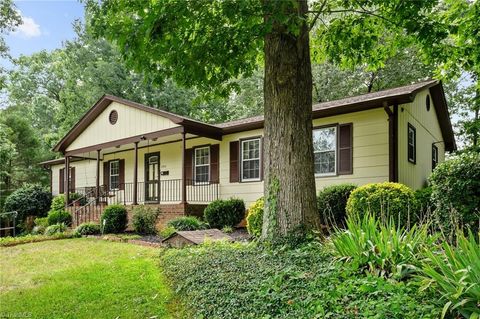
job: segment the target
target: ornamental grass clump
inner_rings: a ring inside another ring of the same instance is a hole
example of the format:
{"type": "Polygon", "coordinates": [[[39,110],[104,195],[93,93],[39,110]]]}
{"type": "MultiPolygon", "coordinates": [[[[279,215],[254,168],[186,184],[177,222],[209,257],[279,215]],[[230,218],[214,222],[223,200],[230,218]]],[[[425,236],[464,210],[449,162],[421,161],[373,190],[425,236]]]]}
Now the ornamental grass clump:
{"type": "Polygon", "coordinates": [[[464,236],[463,232],[457,230],[456,239],[458,244],[452,245],[447,242],[443,242],[439,251],[426,251],[425,253],[427,258],[422,268],[421,276],[423,279],[424,289],[431,287],[444,299],[447,301],[443,309],[442,319],[448,311],[453,312],[457,311],[466,318],[480,318],[480,234],[475,235],[470,231],[468,237],[464,236]]]}
{"type": "Polygon", "coordinates": [[[355,270],[365,271],[380,276],[389,277],[393,277],[397,279],[403,279],[410,276],[417,271],[425,251],[434,247],[436,241],[438,236],[428,234],[429,225],[425,224],[421,226],[414,225],[409,230],[400,227],[396,227],[392,219],[386,224],[376,219],[376,217],[370,214],[362,216],[353,216],[348,218],[346,222],[347,230],[337,229],[332,237],[332,241],[335,248],[335,254],[338,260],[343,262],[355,270]]]}

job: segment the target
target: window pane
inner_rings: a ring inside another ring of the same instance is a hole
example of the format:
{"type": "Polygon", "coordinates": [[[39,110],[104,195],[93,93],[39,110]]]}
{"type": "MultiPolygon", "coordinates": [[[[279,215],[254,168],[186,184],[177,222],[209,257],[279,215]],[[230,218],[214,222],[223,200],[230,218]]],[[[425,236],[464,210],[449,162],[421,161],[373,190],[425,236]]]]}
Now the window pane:
{"type": "Polygon", "coordinates": [[[195,165],[208,165],[210,160],[209,155],[210,148],[208,147],[205,148],[195,149],[195,165]]]}
{"type": "Polygon", "coordinates": [[[313,141],[314,151],[322,151],[335,150],[336,148],[336,129],[335,127],[331,127],[329,128],[319,129],[313,131],[313,141]]]}
{"type": "Polygon", "coordinates": [[[314,158],[315,172],[316,174],[320,174],[335,173],[335,151],[328,151],[326,152],[318,152],[314,154],[314,158]]]}
{"type": "Polygon", "coordinates": [[[243,147],[242,154],[242,158],[246,160],[247,159],[256,159],[260,158],[260,140],[258,139],[254,139],[256,140],[252,140],[244,141],[242,143],[243,147]]]}
{"type": "Polygon", "coordinates": [[[111,176],[110,179],[110,188],[113,189],[118,189],[119,187],[119,176],[117,175],[115,176],[111,176]]]}
{"type": "Polygon", "coordinates": [[[258,160],[244,160],[243,165],[243,170],[242,179],[258,179],[260,176],[260,160],[256,159],[258,160]]]}
{"type": "Polygon", "coordinates": [[[209,178],[209,166],[197,166],[195,169],[195,181],[198,182],[208,182],[209,178]]]}

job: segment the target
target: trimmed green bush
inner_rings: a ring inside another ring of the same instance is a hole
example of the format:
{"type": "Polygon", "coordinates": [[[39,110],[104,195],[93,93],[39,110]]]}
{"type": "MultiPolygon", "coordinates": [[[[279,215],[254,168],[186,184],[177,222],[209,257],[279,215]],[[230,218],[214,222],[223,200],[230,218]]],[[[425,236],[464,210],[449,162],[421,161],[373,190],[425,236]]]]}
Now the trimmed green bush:
{"type": "Polygon", "coordinates": [[[48,217],[39,217],[35,219],[34,222],[35,225],[38,226],[48,227],[49,225],[48,221],[48,217]]]}
{"type": "Polygon", "coordinates": [[[233,227],[237,225],[245,216],[245,206],[244,201],[240,199],[235,199],[233,198],[228,200],[216,200],[210,203],[206,208],[204,212],[204,217],[207,222],[212,228],[216,228],[221,229],[225,226],[229,226],[233,227]]]}
{"type": "Polygon", "coordinates": [[[63,233],[67,231],[67,227],[65,224],[61,223],[53,225],[47,227],[45,230],[44,235],[49,236],[51,236],[59,233],[63,233]]]}
{"type": "Polygon", "coordinates": [[[177,231],[188,231],[206,229],[207,225],[194,216],[182,216],[184,217],[179,217],[169,221],[167,224],[167,229],[168,227],[172,227],[177,231]]]}
{"type": "Polygon", "coordinates": [[[246,218],[247,225],[246,225],[248,233],[254,237],[259,238],[262,233],[263,220],[264,204],[264,198],[262,197],[250,206],[248,210],[248,214],[246,218]]]}
{"type": "Polygon", "coordinates": [[[357,186],[353,184],[340,184],[326,187],[320,191],[317,197],[317,205],[322,225],[342,226],[343,228],[346,218],[346,207],[348,199],[351,193],[357,186]]]}
{"type": "Polygon", "coordinates": [[[27,216],[33,216],[42,217],[46,216],[52,201],[52,197],[50,193],[42,187],[38,185],[28,185],[18,189],[8,196],[5,201],[4,208],[5,212],[17,211],[17,224],[20,224],[24,222],[27,216]]]}
{"type": "Polygon", "coordinates": [[[65,196],[62,194],[61,194],[54,197],[51,204],[50,211],[60,211],[65,209],[65,196]]]}
{"type": "Polygon", "coordinates": [[[74,234],[78,236],[95,235],[97,235],[101,233],[100,225],[95,223],[83,223],[76,227],[75,231],[74,229],[74,234]]]}
{"type": "Polygon", "coordinates": [[[385,182],[383,183],[374,183],[361,186],[352,191],[347,202],[347,215],[358,216],[362,216],[366,214],[373,214],[380,222],[387,223],[391,219],[400,227],[411,225],[417,221],[417,216],[416,212],[417,205],[414,193],[410,188],[400,183],[385,182]]]}
{"type": "Polygon", "coordinates": [[[125,207],[121,205],[108,205],[101,216],[101,227],[103,227],[103,233],[119,233],[124,232],[127,227],[128,219],[127,211],[125,207]]]}
{"type": "Polygon", "coordinates": [[[51,211],[49,212],[47,217],[49,226],[61,223],[63,223],[68,226],[71,225],[72,221],[72,217],[70,213],[64,210],[60,210],[58,211],[51,211]]]}
{"type": "Polygon", "coordinates": [[[469,228],[475,233],[479,231],[480,211],[480,153],[465,153],[439,164],[429,178],[432,189],[432,199],[437,208],[435,214],[443,231],[450,235],[454,235],[456,227],[462,227],[469,228]]]}
{"type": "Polygon", "coordinates": [[[137,206],[133,209],[132,218],[132,224],[134,229],[138,234],[148,235],[157,234],[156,225],[157,218],[160,213],[159,209],[141,205],[137,206]]]}

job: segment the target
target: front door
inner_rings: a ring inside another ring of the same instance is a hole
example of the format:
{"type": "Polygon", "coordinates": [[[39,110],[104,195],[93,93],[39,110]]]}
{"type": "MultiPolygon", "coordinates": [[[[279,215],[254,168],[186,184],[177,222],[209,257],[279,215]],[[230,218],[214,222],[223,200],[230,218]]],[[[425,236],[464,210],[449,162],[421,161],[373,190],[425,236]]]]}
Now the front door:
{"type": "Polygon", "coordinates": [[[145,154],[145,202],[159,202],[160,197],[159,195],[160,189],[159,184],[160,186],[160,152],[145,154]]]}

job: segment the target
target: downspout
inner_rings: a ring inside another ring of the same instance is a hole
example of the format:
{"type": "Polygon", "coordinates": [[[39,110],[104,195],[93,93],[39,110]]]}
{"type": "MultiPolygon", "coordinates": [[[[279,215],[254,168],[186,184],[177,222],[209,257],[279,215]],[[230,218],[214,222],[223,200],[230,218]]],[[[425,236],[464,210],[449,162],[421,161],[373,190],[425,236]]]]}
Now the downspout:
{"type": "Polygon", "coordinates": [[[386,102],[383,103],[384,109],[388,116],[388,121],[389,127],[388,131],[389,141],[389,182],[398,182],[398,104],[396,103],[393,104],[393,111],[390,107],[386,102]]]}

